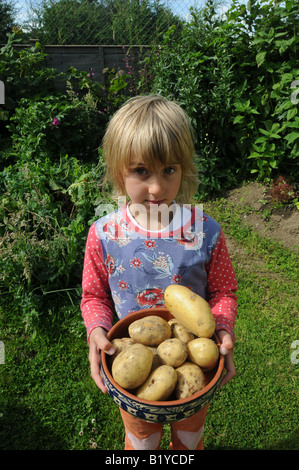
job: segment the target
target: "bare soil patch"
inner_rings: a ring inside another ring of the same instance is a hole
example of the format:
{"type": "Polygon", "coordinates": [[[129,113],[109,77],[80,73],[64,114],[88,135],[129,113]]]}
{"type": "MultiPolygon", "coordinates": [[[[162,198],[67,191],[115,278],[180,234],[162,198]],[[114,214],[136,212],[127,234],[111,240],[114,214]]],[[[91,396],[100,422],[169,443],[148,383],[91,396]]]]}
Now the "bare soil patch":
{"type": "Polygon", "coordinates": [[[253,182],[236,189],[230,191],[226,197],[227,201],[235,205],[240,205],[244,207],[244,217],[250,226],[261,235],[282,243],[282,245],[294,251],[299,251],[299,210],[293,205],[287,205],[282,208],[277,208],[277,205],[269,193],[269,187],[256,182],[253,182]]]}

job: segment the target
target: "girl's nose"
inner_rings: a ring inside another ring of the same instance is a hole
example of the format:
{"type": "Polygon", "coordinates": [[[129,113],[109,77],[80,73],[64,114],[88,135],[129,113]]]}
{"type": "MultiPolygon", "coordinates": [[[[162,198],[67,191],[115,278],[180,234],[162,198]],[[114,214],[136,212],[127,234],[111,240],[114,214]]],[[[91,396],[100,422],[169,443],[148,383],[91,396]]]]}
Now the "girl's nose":
{"type": "Polygon", "coordinates": [[[149,193],[155,195],[160,194],[163,188],[163,185],[161,179],[158,175],[153,176],[149,182],[149,193]]]}

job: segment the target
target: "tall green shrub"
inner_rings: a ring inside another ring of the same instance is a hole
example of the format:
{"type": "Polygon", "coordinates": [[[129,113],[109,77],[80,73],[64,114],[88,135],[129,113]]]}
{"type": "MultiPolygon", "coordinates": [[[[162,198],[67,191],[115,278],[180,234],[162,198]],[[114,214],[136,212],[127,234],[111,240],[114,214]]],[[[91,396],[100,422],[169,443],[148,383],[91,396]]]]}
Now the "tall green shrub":
{"type": "Polygon", "coordinates": [[[234,0],[224,19],[216,15],[213,1],[209,0],[202,10],[191,10],[191,21],[186,23],[180,36],[172,27],[164,37],[164,44],[156,49],[152,62],[153,90],[179,101],[187,111],[195,128],[199,170],[201,180],[200,191],[203,197],[228,188],[253,172],[261,179],[272,176],[276,170],[295,175],[294,162],[298,154],[298,106],[291,98],[291,87],[298,76],[296,23],[297,13],[295,2],[274,2],[267,0],[249,2],[246,6],[234,0]]]}
{"type": "Polygon", "coordinates": [[[249,167],[251,172],[257,175],[260,179],[272,177],[277,172],[285,173],[296,179],[296,160],[299,156],[299,125],[298,100],[294,98],[292,86],[298,87],[299,70],[298,65],[298,1],[292,1],[284,2],[255,1],[248,3],[248,10],[234,3],[233,6],[244,26],[248,39],[248,53],[245,61],[241,54],[243,49],[236,47],[234,53],[240,68],[242,67],[246,75],[246,79],[241,87],[241,96],[234,104],[235,111],[234,124],[240,151],[250,162],[249,167]]]}

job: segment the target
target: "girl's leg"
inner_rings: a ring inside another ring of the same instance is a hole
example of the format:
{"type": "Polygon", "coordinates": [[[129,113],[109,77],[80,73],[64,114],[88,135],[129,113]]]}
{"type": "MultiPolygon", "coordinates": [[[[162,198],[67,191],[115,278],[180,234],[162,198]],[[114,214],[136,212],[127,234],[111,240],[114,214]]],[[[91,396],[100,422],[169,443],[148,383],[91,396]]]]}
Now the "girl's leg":
{"type": "Polygon", "coordinates": [[[148,422],[137,418],[131,415],[120,408],[120,412],[124,423],[126,435],[125,436],[125,450],[159,450],[163,431],[163,424],[148,422]]]}
{"type": "Polygon", "coordinates": [[[204,450],[202,438],[204,430],[204,425],[207,412],[209,404],[204,407],[204,408],[189,418],[171,424],[171,432],[172,442],[169,447],[174,450],[204,450]]]}

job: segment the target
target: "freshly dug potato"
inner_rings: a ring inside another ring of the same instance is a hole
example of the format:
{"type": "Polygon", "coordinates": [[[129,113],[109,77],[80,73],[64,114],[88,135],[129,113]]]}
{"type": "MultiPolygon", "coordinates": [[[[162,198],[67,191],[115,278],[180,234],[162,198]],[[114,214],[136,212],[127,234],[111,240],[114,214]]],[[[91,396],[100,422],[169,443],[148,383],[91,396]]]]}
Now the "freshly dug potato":
{"type": "Polygon", "coordinates": [[[164,292],[164,298],[165,304],[170,313],[184,326],[194,334],[199,337],[205,337],[210,338],[213,334],[215,330],[215,321],[209,305],[204,299],[185,286],[177,285],[169,285],[164,292]]]}
{"type": "Polygon", "coordinates": [[[139,387],[136,392],[136,396],[143,399],[154,401],[160,401],[167,400],[173,391],[175,387],[177,379],[177,374],[174,368],[170,366],[166,365],[162,365],[156,369],[151,373],[147,379],[144,384],[139,387]]]}
{"type": "Polygon", "coordinates": [[[203,370],[208,371],[212,369],[216,366],[219,356],[219,351],[218,347],[215,342],[211,339],[201,337],[203,338],[197,338],[188,343],[189,359],[203,369],[203,370]]]}
{"type": "Polygon", "coordinates": [[[134,344],[134,342],[131,338],[127,337],[122,337],[124,338],[116,338],[111,341],[112,344],[115,350],[115,353],[110,357],[114,360],[117,355],[127,347],[133,344],[134,344]]]}
{"type": "Polygon", "coordinates": [[[177,338],[184,342],[184,343],[188,343],[189,342],[195,338],[195,335],[190,331],[185,328],[182,324],[178,323],[177,319],[174,318],[168,321],[168,322],[171,327],[172,335],[173,338],[177,338]]]}
{"type": "Polygon", "coordinates": [[[187,344],[183,342],[177,338],[171,338],[162,342],[157,348],[157,352],[163,364],[166,364],[173,367],[177,367],[181,365],[187,359],[188,355],[188,351],[187,344]]]}
{"type": "Polygon", "coordinates": [[[163,365],[162,361],[158,353],[157,348],[158,347],[148,346],[153,355],[153,361],[152,365],[151,370],[152,371],[158,367],[162,365],[163,365]]]}
{"type": "Polygon", "coordinates": [[[137,388],[146,380],[151,370],[153,359],[153,354],[146,346],[136,343],[128,347],[118,354],[112,365],[112,375],[115,381],[123,388],[128,390],[137,388]]]}
{"type": "Polygon", "coordinates": [[[166,339],[171,338],[171,328],[166,320],[158,316],[152,315],[142,318],[131,323],[128,329],[129,335],[136,343],[140,343],[149,346],[157,346],[166,339]]]}
{"type": "Polygon", "coordinates": [[[206,386],[206,380],[203,372],[200,367],[193,363],[186,362],[176,369],[177,375],[177,383],[174,391],[176,399],[183,399],[189,397],[202,389],[206,386]]]}

